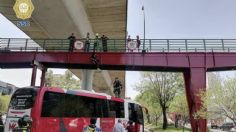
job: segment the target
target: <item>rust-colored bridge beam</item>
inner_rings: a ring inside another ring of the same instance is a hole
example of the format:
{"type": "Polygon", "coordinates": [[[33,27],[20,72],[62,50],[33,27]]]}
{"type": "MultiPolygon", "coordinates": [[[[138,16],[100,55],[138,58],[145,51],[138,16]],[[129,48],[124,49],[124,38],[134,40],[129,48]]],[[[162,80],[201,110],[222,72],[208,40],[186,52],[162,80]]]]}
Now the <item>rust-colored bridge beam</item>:
{"type": "Polygon", "coordinates": [[[200,90],[205,90],[206,86],[206,71],[228,70],[235,69],[236,65],[236,53],[229,52],[231,53],[203,52],[176,52],[168,53],[164,52],[152,53],[125,53],[120,52],[96,53],[97,59],[98,64],[94,64],[91,60],[92,53],[78,52],[69,53],[67,52],[4,52],[0,53],[0,68],[31,68],[31,62],[34,60],[45,66],[47,68],[67,68],[74,69],[72,68],[91,69],[95,69],[99,66],[100,69],[109,70],[125,70],[148,71],[179,71],[184,73],[185,84],[186,88],[186,92],[189,108],[191,124],[193,132],[206,132],[206,120],[202,119],[201,120],[197,120],[193,118],[193,113],[197,111],[201,106],[201,101],[197,95],[200,90]]]}
{"type": "Polygon", "coordinates": [[[194,132],[206,132],[207,125],[206,127],[207,122],[206,119],[195,119],[193,116],[194,113],[201,108],[202,104],[201,100],[198,94],[199,92],[203,90],[205,91],[206,89],[206,69],[204,68],[190,68],[190,70],[184,72],[184,78],[185,82],[186,94],[189,110],[190,124],[191,122],[192,130],[194,132]]]}
{"type": "MultiPolygon", "coordinates": [[[[139,70],[141,71],[150,70],[154,71],[161,70],[183,71],[189,68],[194,67],[205,67],[208,71],[215,70],[223,70],[234,69],[236,65],[236,61],[232,61],[236,59],[236,53],[205,53],[195,52],[191,53],[187,52],[183,53],[176,52],[170,53],[160,52],[156,53],[144,53],[146,54],[138,53],[119,53],[96,53],[98,58],[101,69],[114,70],[139,70]]],[[[88,53],[78,52],[74,53],[62,52],[10,52],[8,53],[0,53],[0,68],[31,68],[31,64],[32,60],[36,60],[42,64],[46,67],[51,68],[72,68],[93,69],[97,68],[91,60],[92,53],[88,53]]]]}

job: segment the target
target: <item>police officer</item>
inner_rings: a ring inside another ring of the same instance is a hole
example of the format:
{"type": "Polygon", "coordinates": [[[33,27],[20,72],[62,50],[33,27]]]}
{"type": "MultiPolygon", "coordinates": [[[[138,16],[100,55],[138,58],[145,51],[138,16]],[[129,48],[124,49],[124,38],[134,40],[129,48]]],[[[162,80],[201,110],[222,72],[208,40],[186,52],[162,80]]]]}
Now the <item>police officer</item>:
{"type": "Polygon", "coordinates": [[[69,41],[69,52],[73,52],[74,48],[74,44],[76,40],[76,36],[75,38],[74,33],[73,33],[68,37],[69,41]]]}
{"type": "Polygon", "coordinates": [[[12,131],[15,132],[30,132],[31,122],[32,122],[29,117],[28,115],[24,115],[23,117],[18,120],[18,127],[17,127],[12,131]]]}
{"type": "Polygon", "coordinates": [[[83,130],[83,132],[102,132],[100,128],[96,126],[96,118],[91,118],[90,121],[90,125],[86,126],[83,130]]]}

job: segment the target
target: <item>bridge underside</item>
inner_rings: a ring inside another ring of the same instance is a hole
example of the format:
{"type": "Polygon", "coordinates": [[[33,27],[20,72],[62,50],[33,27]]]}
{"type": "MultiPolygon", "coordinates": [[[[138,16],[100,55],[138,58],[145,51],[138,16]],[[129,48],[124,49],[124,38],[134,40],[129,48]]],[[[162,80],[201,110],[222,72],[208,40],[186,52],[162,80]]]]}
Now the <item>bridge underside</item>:
{"type": "MultiPolygon", "coordinates": [[[[85,38],[88,31],[91,36],[89,37],[94,38],[93,34],[97,33],[108,36],[110,39],[113,38],[126,39],[127,8],[127,1],[125,0],[109,1],[111,0],[55,0],[45,1],[31,0],[35,8],[31,18],[27,19],[30,23],[30,26],[22,27],[18,27],[26,34],[32,38],[62,38],[66,39],[73,31],[77,38],[85,38]]],[[[95,71],[94,76],[97,80],[94,80],[93,87],[96,91],[105,92],[111,95],[110,88],[111,81],[117,76],[121,79],[121,83],[125,85],[125,72],[122,73],[118,72],[113,75],[114,71],[103,71],[102,73],[95,71]],[[104,73],[109,76],[103,77],[104,73]],[[101,83],[96,83],[98,81],[101,83]]],[[[16,17],[13,7],[15,0],[0,0],[0,13],[2,14],[15,25],[21,20],[16,17]]],[[[81,74],[81,70],[74,70],[76,69],[70,71],[82,80],[85,80],[81,74]]],[[[121,94],[123,98],[125,94],[125,88],[124,88],[121,94]]],[[[40,42],[37,41],[39,45],[43,47],[40,42]]]]}

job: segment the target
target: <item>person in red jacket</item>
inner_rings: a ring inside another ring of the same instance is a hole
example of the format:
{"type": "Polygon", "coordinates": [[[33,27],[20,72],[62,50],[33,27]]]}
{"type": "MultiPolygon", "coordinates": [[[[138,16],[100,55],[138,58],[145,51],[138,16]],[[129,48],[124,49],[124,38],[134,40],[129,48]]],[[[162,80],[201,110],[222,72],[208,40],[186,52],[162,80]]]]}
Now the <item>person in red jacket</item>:
{"type": "Polygon", "coordinates": [[[135,132],[135,126],[133,125],[133,121],[128,121],[128,126],[126,128],[127,132],[135,132]]]}

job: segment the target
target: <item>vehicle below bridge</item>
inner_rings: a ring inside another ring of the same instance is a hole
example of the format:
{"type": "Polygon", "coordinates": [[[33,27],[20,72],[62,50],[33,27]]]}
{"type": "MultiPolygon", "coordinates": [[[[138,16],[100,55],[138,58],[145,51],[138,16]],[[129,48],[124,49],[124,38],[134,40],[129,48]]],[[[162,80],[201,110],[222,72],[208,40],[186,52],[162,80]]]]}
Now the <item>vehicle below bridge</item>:
{"type": "Polygon", "coordinates": [[[88,125],[91,118],[97,118],[97,122],[96,125],[100,127],[102,131],[107,132],[112,132],[115,124],[120,118],[125,125],[128,121],[134,121],[135,131],[144,132],[144,112],[148,110],[137,103],[128,99],[115,98],[106,94],[100,93],[96,93],[83,90],[65,90],[60,88],[50,87],[43,87],[39,88],[33,87],[27,87],[16,90],[11,99],[7,116],[5,127],[5,132],[9,132],[23,127],[30,130],[32,132],[59,132],[63,131],[72,132],[82,132],[84,127],[88,125]]]}

